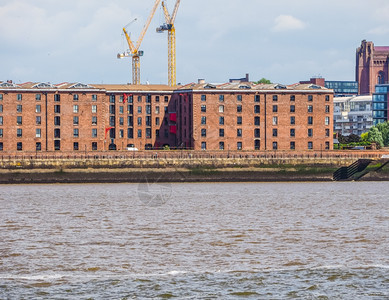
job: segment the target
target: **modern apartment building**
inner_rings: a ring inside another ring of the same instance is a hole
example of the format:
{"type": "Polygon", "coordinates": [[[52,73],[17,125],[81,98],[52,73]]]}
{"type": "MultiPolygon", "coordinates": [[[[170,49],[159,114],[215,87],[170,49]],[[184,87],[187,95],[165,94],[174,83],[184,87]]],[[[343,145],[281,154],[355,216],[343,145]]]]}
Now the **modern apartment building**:
{"type": "Polygon", "coordinates": [[[78,83],[64,83],[55,85],[47,83],[26,83],[17,85],[11,82],[0,82],[0,150],[4,153],[22,153],[125,150],[128,145],[141,149],[159,149],[164,147],[202,150],[319,150],[332,149],[333,113],[333,91],[313,84],[286,86],[278,84],[229,83],[218,85],[203,83],[180,86],[175,89],[164,85],[90,85],[78,83]]]}
{"type": "Polygon", "coordinates": [[[369,131],[369,130],[373,125],[373,117],[372,96],[355,96],[351,97],[334,97],[334,132],[339,133],[345,136],[348,136],[352,134],[359,135],[369,131]]]}
{"type": "Polygon", "coordinates": [[[388,98],[389,90],[389,84],[381,84],[376,86],[375,92],[373,95],[373,113],[374,125],[388,121],[388,109],[389,107],[388,102],[389,96],[388,98]]]}

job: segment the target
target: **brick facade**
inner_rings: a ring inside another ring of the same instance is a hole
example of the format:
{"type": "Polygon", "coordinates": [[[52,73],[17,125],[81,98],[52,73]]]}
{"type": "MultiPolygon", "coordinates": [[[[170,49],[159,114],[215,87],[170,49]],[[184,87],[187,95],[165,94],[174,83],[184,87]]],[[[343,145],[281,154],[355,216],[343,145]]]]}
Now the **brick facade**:
{"type": "Polygon", "coordinates": [[[199,150],[254,150],[258,151],[273,150],[319,150],[332,149],[332,132],[333,122],[332,91],[312,84],[298,85],[287,87],[279,85],[255,85],[251,83],[232,83],[216,86],[205,84],[194,84],[180,87],[175,90],[167,86],[149,85],[140,86],[124,85],[90,85],[64,83],[57,85],[28,83],[17,85],[10,83],[0,83],[0,150],[4,153],[69,152],[124,150],[130,145],[140,149],[155,149],[169,147],[199,150]],[[293,116],[296,124],[290,124],[293,116]],[[313,121],[308,125],[308,118],[313,121]]]}
{"type": "Polygon", "coordinates": [[[372,95],[375,89],[375,85],[379,84],[383,84],[388,82],[389,74],[389,47],[384,47],[374,46],[374,42],[367,42],[365,39],[361,44],[361,45],[356,51],[356,80],[359,86],[358,91],[358,95],[372,95]]]}

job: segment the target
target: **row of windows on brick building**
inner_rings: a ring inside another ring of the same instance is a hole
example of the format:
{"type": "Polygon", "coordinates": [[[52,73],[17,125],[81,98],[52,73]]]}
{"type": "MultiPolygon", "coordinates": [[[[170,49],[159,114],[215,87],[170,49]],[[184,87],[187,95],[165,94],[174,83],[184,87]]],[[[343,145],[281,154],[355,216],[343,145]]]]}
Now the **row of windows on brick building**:
{"type": "MultiPolygon", "coordinates": [[[[236,108],[236,112],[238,113],[242,113],[243,111],[243,106],[241,105],[237,105],[236,108]]],[[[307,111],[308,113],[312,113],[314,112],[314,108],[313,105],[308,105],[307,107],[307,111]]],[[[225,111],[225,106],[223,105],[219,105],[218,109],[219,113],[224,113],[225,111]]],[[[256,114],[260,113],[260,105],[255,105],[254,108],[254,113],[256,114]]],[[[206,113],[207,111],[207,106],[205,105],[201,105],[200,109],[202,113],[206,113]]],[[[273,105],[272,108],[272,112],[274,113],[278,112],[278,105],[273,105]]],[[[290,105],[290,111],[291,113],[295,113],[296,111],[295,105],[290,105]]],[[[327,105],[325,107],[325,113],[330,113],[330,107],[331,106],[327,105]]]]}
{"type": "MultiPolygon", "coordinates": [[[[259,150],[260,148],[260,140],[255,140],[254,142],[254,146],[255,150],[259,150]]],[[[314,144],[312,141],[308,141],[307,144],[307,149],[309,150],[313,150],[314,144]]],[[[225,150],[225,142],[220,140],[219,145],[219,150],[225,150]]],[[[290,150],[295,150],[296,146],[296,142],[291,140],[290,145],[290,150]]],[[[242,147],[243,143],[241,142],[237,142],[236,146],[236,150],[240,150],[244,149],[242,147]]],[[[206,151],[207,147],[207,142],[203,141],[202,143],[201,141],[201,149],[206,151]]],[[[272,149],[274,150],[278,150],[278,143],[279,142],[275,141],[272,144],[272,149]]],[[[324,145],[326,150],[330,150],[330,142],[326,141],[324,145]]],[[[228,150],[235,150],[231,148],[230,147],[230,143],[228,143],[228,150]]]]}
{"type": "MultiPolygon", "coordinates": [[[[261,98],[261,95],[254,95],[254,102],[260,102],[261,98]]],[[[312,102],[314,99],[313,95],[307,95],[307,100],[308,102],[312,102]]],[[[272,95],[271,99],[274,101],[274,102],[279,100],[278,95],[272,95]]],[[[225,100],[225,95],[221,94],[220,96],[219,94],[219,101],[222,102],[225,100]]],[[[242,95],[236,95],[236,100],[240,102],[240,101],[244,100],[243,99],[242,95]]],[[[290,101],[296,101],[296,96],[294,95],[290,95],[290,101]]],[[[207,100],[207,96],[205,95],[201,95],[201,101],[205,101],[207,100]]],[[[330,96],[328,95],[325,96],[325,101],[330,101],[330,96]]]]}

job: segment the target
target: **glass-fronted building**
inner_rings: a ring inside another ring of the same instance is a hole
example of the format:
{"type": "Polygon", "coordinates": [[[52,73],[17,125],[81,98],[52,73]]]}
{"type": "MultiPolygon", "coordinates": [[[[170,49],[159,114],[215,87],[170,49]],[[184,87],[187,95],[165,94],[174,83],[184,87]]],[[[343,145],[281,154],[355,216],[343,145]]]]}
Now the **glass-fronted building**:
{"type": "Polygon", "coordinates": [[[334,91],[335,97],[340,96],[347,96],[358,95],[358,83],[355,81],[325,81],[325,87],[329,89],[333,89],[334,91]]]}
{"type": "Polygon", "coordinates": [[[381,85],[376,85],[375,89],[375,93],[373,95],[373,121],[374,125],[388,121],[388,102],[389,84],[379,84],[381,85]]]}

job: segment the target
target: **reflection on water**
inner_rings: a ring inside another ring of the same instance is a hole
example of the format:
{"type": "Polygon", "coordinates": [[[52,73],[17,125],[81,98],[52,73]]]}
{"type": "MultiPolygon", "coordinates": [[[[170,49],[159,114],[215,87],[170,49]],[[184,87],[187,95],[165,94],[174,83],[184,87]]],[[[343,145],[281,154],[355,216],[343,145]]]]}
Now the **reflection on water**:
{"type": "Polygon", "coordinates": [[[47,299],[82,298],[104,299],[181,298],[210,298],[233,299],[242,297],[256,299],[292,298],[343,299],[389,299],[389,185],[385,183],[244,183],[216,184],[179,184],[143,187],[133,184],[0,186],[0,299],[37,298],[47,299]]]}

